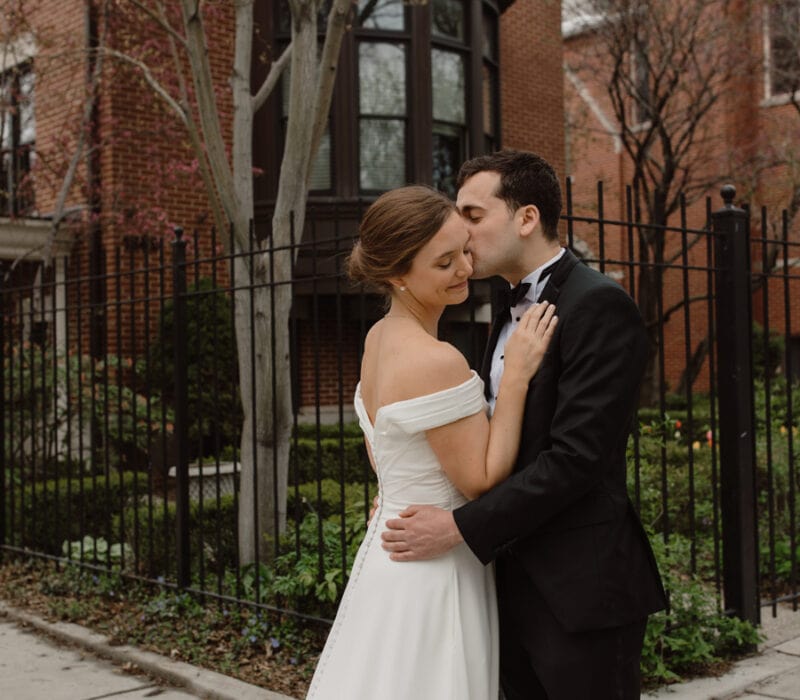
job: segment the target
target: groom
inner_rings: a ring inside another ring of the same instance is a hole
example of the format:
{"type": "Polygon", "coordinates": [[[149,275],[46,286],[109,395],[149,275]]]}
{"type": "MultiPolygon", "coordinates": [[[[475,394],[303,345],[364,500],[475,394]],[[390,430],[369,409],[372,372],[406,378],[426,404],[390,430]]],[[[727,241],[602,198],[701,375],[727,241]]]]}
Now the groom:
{"type": "Polygon", "coordinates": [[[493,402],[503,370],[503,348],[520,315],[534,302],[546,300],[556,305],[559,322],[547,354],[528,391],[522,437],[514,474],[486,494],[450,513],[431,506],[411,506],[387,525],[382,544],[396,562],[436,558],[464,540],[481,562],[496,564],[500,629],[501,683],[506,700],[639,699],[639,664],[647,616],[665,606],[665,596],[649,543],[626,492],[626,442],[632,423],[647,352],[643,321],[633,301],[620,285],[586,266],[558,242],[557,226],[561,208],[561,191],[553,168],[536,154],[509,150],[469,160],[460,169],[457,205],[470,230],[475,278],[500,275],[512,285],[510,305],[495,320],[482,371],[489,403],[493,402]]]}

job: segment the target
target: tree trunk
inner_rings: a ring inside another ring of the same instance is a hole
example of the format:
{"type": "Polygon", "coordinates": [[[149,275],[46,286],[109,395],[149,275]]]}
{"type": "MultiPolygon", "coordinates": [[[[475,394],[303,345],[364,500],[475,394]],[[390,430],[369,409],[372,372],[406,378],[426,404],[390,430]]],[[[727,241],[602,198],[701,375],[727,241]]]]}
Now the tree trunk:
{"type": "Polygon", "coordinates": [[[289,285],[271,286],[269,262],[256,250],[252,272],[245,258],[237,258],[235,265],[236,282],[235,323],[239,353],[240,386],[244,418],[240,444],[241,465],[238,522],[240,563],[268,562],[275,553],[278,539],[285,528],[289,454],[292,420],[288,320],[291,303],[291,289],[289,285]]]}
{"type": "Polygon", "coordinates": [[[660,333],[663,329],[663,321],[661,317],[663,298],[663,281],[665,238],[664,227],[667,221],[666,204],[666,193],[670,190],[669,185],[655,188],[648,209],[649,224],[643,224],[639,226],[640,258],[640,266],[638,304],[646,326],[648,339],[648,349],[647,362],[640,392],[640,405],[645,406],[655,406],[659,403],[663,379],[659,362],[661,347],[660,333]]]}

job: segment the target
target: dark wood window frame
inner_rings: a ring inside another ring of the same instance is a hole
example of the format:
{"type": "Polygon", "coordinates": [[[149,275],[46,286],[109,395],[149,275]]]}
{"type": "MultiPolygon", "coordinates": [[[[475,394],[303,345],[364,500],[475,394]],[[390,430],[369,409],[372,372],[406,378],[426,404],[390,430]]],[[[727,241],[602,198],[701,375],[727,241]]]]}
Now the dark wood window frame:
{"type": "MultiPolygon", "coordinates": [[[[466,132],[464,157],[468,158],[501,146],[499,108],[500,76],[497,60],[484,54],[482,25],[485,15],[495,16],[496,45],[499,54],[499,17],[501,9],[494,0],[464,0],[465,39],[464,43],[441,36],[432,36],[429,4],[408,4],[405,8],[405,30],[394,31],[354,26],[344,37],[330,115],[331,151],[331,189],[311,191],[311,199],[319,201],[353,200],[378,194],[360,189],[357,128],[359,116],[358,83],[358,46],[361,41],[401,43],[407,46],[406,103],[406,178],[408,182],[432,183],[433,157],[433,135],[431,61],[431,48],[441,48],[462,53],[465,65],[466,132]],[[484,123],[483,73],[486,68],[494,75],[493,95],[495,122],[492,136],[484,123]]],[[[256,181],[256,201],[265,204],[275,196],[282,143],[280,94],[272,97],[256,117],[255,144],[256,163],[264,174],[256,181]]],[[[256,20],[264,29],[263,36],[272,37],[271,46],[284,46],[290,37],[278,30],[277,15],[262,3],[257,3],[256,20]]]]}

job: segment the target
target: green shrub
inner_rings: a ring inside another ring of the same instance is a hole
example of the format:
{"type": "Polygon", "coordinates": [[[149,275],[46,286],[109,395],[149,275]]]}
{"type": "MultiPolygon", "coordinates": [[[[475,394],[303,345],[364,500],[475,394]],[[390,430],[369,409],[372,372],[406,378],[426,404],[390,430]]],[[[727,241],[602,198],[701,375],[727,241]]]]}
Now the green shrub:
{"type": "MultiPolygon", "coordinates": [[[[139,572],[152,577],[160,576],[166,579],[175,579],[177,572],[177,527],[175,503],[158,499],[151,510],[143,498],[136,507],[129,503],[121,518],[118,514],[115,519],[115,532],[124,532],[124,538],[134,560],[126,563],[139,572]]],[[[233,495],[220,496],[218,508],[216,499],[205,499],[202,504],[192,501],[189,508],[190,558],[190,570],[196,578],[202,570],[209,574],[216,574],[229,569],[235,569],[237,561],[237,516],[236,503],[233,495]]]]}
{"type": "Polygon", "coordinates": [[[289,488],[287,502],[287,520],[299,522],[310,512],[317,512],[323,519],[359,507],[363,508],[365,500],[368,504],[377,491],[377,485],[372,485],[367,488],[367,495],[365,499],[365,488],[363,484],[357,483],[347,483],[343,485],[332,479],[323,479],[319,484],[319,494],[317,482],[309,482],[302,484],[296,489],[292,484],[289,488]]]}
{"type": "MultiPolygon", "coordinates": [[[[190,418],[188,432],[193,455],[202,457],[211,453],[223,445],[238,444],[243,418],[239,392],[237,355],[230,297],[223,289],[215,288],[211,279],[202,278],[188,288],[186,320],[188,403],[187,413],[190,418]]],[[[165,303],[159,325],[159,336],[151,348],[150,385],[160,386],[167,402],[175,407],[175,361],[174,357],[175,317],[174,302],[170,299],[165,303]]],[[[145,373],[143,368],[139,373],[140,381],[144,381],[145,373]]]]}
{"type": "Polygon", "coordinates": [[[107,478],[103,476],[82,477],[78,479],[58,479],[30,483],[7,494],[7,536],[10,544],[53,555],[61,555],[64,540],[73,541],[80,540],[88,534],[94,537],[105,536],[107,540],[118,541],[113,524],[114,515],[118,513],[132,494],[137,483],[139,492],[144,491],[145,485],[143,477],[134,473],[123,473],[113,472],[107,478]]]}
{"type": "Polygon", "coordinates": [[[268,604],[326,618],[333,618],[344,590],[349,572],[366,531],[366,519],[363,503],[346,510],[344,528],[338,516],[323,519],[315,512],[309,511],[300,523],[290,522],[281,543],[282,553],[270,564],[251,565],[243,568],[237,580],[233,573],[229,573],[225,585],[232,594],[238,592],[246,599],[259,600],[268,604]]]}
{"type": "Polygon", "coordinates": [[[707,439],[687,441],[684,425],[670,418],[662,422],[643,424],[639,427],[638,448],[632,438],[628,444],[628,491],[635,498],[638,477],[638,507],[641,518],[645,525],[657,531],[663,531],[667,526],[669,531],[688,536],[694,531],[699,537],[711,536],[713,522],[712,503],[712,449],[707,439]],[[663,496],[665,483],[667,492],[667,502],[665,511],[663,496]],[[690,511],[694,502],[694,512],[690,511]]]}
{"type": "Polygon", "coordinates": [[[39,476],[53,477],[54,465],[80,463],[84,474],[90,465],[98,472],[102,465],[120,468],[146,454],[153,433],[165,429],[170,434],[173,420],[172,412],[163,405],[160,394],[151,387],[148,397],[138,391],[133,376],[136,371],[132,359],[110,354],[98,360],[86,355],[68,354],[26,343],[9,346],[4,351],[2,368],[7,397],[1,419],[5,422],[5,455],[14,479],[20,480],[19,473],[36,471],[39,476]],[[84,431],[85,455],[75,455],[79,431],[84,431]],[[95,444],[90,446],[90,432],[95,444]]]}
{"type": "Polygon", "coordinates": [[[342,442],[337,438],[322,438],[317,446],[316,439],[302,438],[291,444],[289,484],[314,481],[318,478],[358,483],[375,477],[369,462],[363,437],[346,437],[342,442]]]}
{"type": "Polygon", "coordinates": [[[658,564],[670,596],[670,610],[651,615],[648,621],[641,663],[643,681],[647,685],[678,681],[682,675],[696,673],[727,658],[752,651],[760,640],[760,633],[751,623],[723,615],[719,610],[714,590],[686,570],[690,545],[687,539],[676,535],[670,538],[669,548],[665,546],[661,537],[655,534],[651,539],[658,564]]]}
{"type": "Polygon", "coordinates": [[[305,423],[296,425],[295,435],[300,439],[307,439],[315,441],[318,433],[321,438],[339,439],[340,435],[346,438],[358,438],[363,440],[363,434],[357,420],[342,424],[337,423],[329,424],[325,424],[305,423]]]}

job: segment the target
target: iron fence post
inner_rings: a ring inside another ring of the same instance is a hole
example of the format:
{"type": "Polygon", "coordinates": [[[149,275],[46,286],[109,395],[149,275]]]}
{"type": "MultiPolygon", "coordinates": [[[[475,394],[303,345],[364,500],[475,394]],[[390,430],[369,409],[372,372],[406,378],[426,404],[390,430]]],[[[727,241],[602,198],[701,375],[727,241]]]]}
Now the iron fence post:
{"type": "Polygon", "coordinates": [[[172,244],[173,252],[174,354],[175,410],[174,433],[173,437],[176,445],[176,521],[177,568],[178,585],[183,588],[188,587],[190,583],[190,544],[189,531],[188,420],[187,338],[186,285],[186,242],[183,238],[183,228],[175,227],[175,239],[172,244]]]}
{"type": "Polygon", "coordinates": [[[5,352],[6,347],[5,330],[5,324],[4,265],[0,262],[0,546],[6,545],[6,502],[7,498],[6,479],[7,466],[6,461],[6,435],[5,431],[6,419],[5,352]]]}
{"type": "Polygon", "coordinates": [[[723,563],[723,579],[725,607],[740,618],[757,624],[760,620],[755,459],[755,426],[754,422],[751,339],[752,319],[750,277],[748,212],[733,205],[735,187],[726,184],[721,191],[725,206],[712,214],[716,264],[716,287],[715,292],[719,414],[719,453],[720,457],[723,563]]]}

